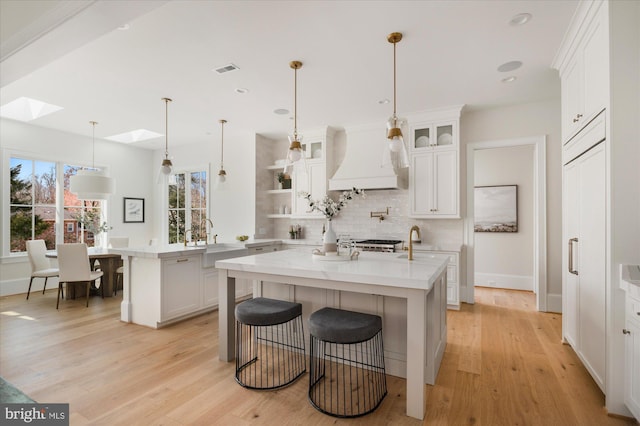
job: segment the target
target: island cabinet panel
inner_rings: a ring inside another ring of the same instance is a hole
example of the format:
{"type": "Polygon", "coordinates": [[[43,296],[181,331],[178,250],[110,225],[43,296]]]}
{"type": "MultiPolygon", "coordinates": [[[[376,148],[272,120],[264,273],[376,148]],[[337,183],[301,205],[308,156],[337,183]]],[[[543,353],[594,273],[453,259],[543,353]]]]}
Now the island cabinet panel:
{"type": "Polygon", "coordinates": [[[162,260],[162,313],[161,322],[167,321],[188,313],[192,312],[200,307],[201,301],[201,255],[184,256],[162,260]]]}

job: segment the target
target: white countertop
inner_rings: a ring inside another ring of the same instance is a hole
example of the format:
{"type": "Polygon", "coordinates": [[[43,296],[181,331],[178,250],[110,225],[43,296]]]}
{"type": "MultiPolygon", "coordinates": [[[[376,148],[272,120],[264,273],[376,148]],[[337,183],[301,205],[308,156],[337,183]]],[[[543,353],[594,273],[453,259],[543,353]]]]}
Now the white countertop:
{"type": "Polygon", "coordinates": [[[419,251],[442,251],[457,252],[461,252],[462,248],[462,244],[448,243],[431,244],[427,243],[417,243],[413,242],[413,249],[419,251]]]}
{"type": "Polygon", "coordinates": [[[216,261],[215,267],[220,269],[317,279],[384,285],[393,287],[414,288],[430,290],[435,280],[446,267],[448,260],[447,256],[422,253],[414,253],[415,260],[409,262],[404,253],[381,253],[365,252],[360,254],[358,260],[332,261],[317,260],[306,250],[293,249],[281,251],[216,261]]]}

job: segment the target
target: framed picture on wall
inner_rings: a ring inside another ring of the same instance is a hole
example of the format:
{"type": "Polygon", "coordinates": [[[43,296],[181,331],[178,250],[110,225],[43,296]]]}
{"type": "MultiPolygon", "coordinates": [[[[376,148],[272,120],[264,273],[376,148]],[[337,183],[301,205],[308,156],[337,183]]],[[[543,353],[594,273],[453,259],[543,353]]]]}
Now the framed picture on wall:
{"type": "Polygon", "coordinates": [[[483,186],[475,187],[474,200],[474,209],[475,215],[474,232],[518,232],[517,195],[517,185],[502,185],[500,186],[483,186]]]}
{"type": "Polygon", "coordinates": [[[124,206],[123,219],[124,223],[144,223],[145,216],[144,207],[145,209],[144,198],[129,198],[125,197],[123,205],[124,206]]]}

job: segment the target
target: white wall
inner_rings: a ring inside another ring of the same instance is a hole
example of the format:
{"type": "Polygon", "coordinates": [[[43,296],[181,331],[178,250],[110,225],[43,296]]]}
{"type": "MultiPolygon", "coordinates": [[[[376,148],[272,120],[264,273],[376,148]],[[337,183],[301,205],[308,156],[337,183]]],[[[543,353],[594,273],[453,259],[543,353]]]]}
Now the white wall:
{"type": "MultiPolygon", "coordinates": [[[[215,180],[220,166],[221,144],[219,136],[211,136],[211,142],[199,144],[182,145],[175,147],[169,146],[169,153],[175,170],[185,170],[197,167],[203,167],[209,171],[210,180],[209,193],[209,217],[213,223],[213,234],[218,234],[218,241],[233,241],[237,235],[246,235],[253,236],[255,232],[255,135],[246,134],[239,139],[232,139],[225,137],[224,146],[224,167],[227,174],[227,188],[223,191],[215,190],[215,180]]],[[[157,195],[157,203],[156,208],[161,212],[166,201],[166,196],[163,185],[154,183],[153,187],[157,195]]],[[[154,233],[162,242],[162,237],[165,233],[166,222],[159,220],[154,229],[154,233]]],[[[154,167],[159,167],[164,156],[164,150],[155,151],[154,167]]]]}
{"type": "MultiPolygon", "coordinates": [[[[461,162],[462,166],[461,181],[466,183],[466,143],[493,141],[504,139],[514,139],[524,137],[546,135],[547,197],[547,310],[561,312],[562,277],[561,270],[562,247],[561,236],[561,169],[561,143],[560,98],[545,101],[466,112],[461,119],[461,162]]],[[[463,184],[461,191],[461,201],[466,200],[466,189],[463,184]]]]}
{"type": "Polygon", "coordinates": [[[533,250],[534,244],[533,203],[534,187],[533,176],[534,148],[530,145],[522,146],[476,150],[474,156],[475,186],[517,185],[517,199],[518,233],[501,233],[481,232],[475,233],[475,285],[524,290],[533,290],[533,250]]]}
{"type": "MultiPolygon", "coordinates": [[[[105,167],[116,182],[116,191],[106,203],[109,225],[114,228],[109,231],[110,235],[129,236],[131,245],[146,244],[152,234],[154,216],[149,209],[153,204],[153,189],[151,182],[153,153],[151,151],[95,139],[95,166],[105,167]],[[145,216],[145,223],[123,223],[123,197],[145,198],[147,210],[145,216]]],[[[51,161],[63,161],[74,164],[90,165],[92,157],[92,138],[48,129],[11,120],[0,119],[0,145],[3,163],[1,176],[3,201],[0,205],[0,212],[4,215],[7,208],[9,185],[7,170],[9,166],[9,156],[20,155],[51,161]]],[[[4,252],[0,262],[0,294],[11,294],[19,292],[26,292],[30,274],[30,269],[26,255],[11,256],[4,252]]],[[[8,245],[8,221],[2,221],[2,240],[4,245],[8,245]]],[[[57,285],[55,279],[48,287],[57,285]]],[[[41,286],[41,279],[34,287],[41,286]]]]}

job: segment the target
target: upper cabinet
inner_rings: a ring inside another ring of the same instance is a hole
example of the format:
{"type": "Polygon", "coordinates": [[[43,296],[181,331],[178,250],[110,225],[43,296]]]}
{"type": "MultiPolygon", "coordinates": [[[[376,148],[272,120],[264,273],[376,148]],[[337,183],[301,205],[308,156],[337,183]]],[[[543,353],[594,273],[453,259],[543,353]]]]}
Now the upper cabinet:
{"type": "Polygon", "coordinates": [[[435,219],[440,218],[460,218],[459,200],[460,184],[459,120],[462,106],[451,108],[428,112],[409,118],[411,124],[409,141],[410,145],[409,189],[410,197],[410,217],[435,219]]]}
{"type": "Polygon", "coordinates": [[[594,2],[592,6],[587,12],[582,24],[576,30],[572,43],[567,43],[567,48],[560,51],[553,65],[559,70],[562,83],[561,87],[562,107],[562,138],[565,143],[571,139],[575,134],[600,113],[606,106],[608,99],[608,73],[607,22],[605,13],[598,13],[602,3],[594,2]]]}

